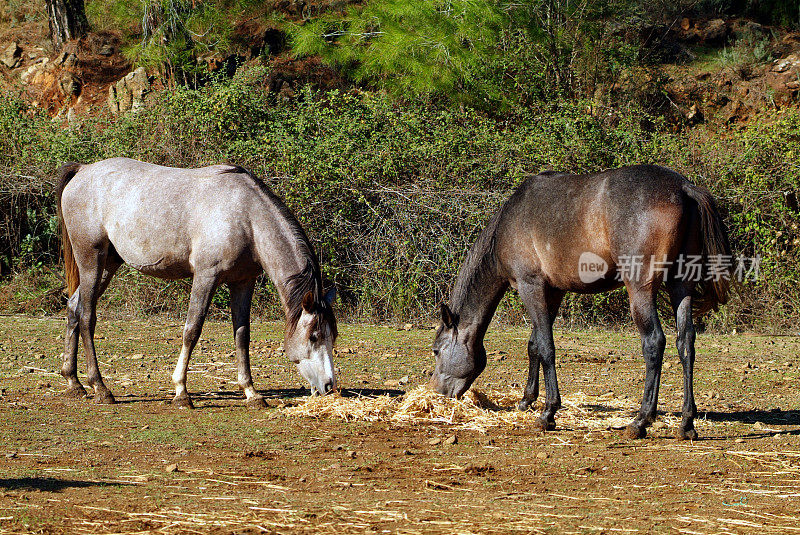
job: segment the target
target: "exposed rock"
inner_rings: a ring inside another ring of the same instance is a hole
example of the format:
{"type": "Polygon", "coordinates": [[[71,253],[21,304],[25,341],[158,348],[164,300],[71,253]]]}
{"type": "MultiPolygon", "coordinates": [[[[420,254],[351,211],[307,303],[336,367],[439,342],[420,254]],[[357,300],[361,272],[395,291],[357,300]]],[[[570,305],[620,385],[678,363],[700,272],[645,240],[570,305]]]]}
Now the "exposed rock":
{"type": "Polygon", "coordinates": [[[785,72],[793,68],[800,67],[800,55],[796,54],[792,54],[784,58],[778,59],[774,61],[771,69],[773,73],[774,72],[780,73],[785,72]]]}
{"type": "Polygon", "coordinates": [[[773,57],[782,57],[791,54],[800,47],[800,33],[788,33],[782,37],[779,41],[772,43],[773,57]]]}
{"type": "Polygon", "coordinates": [[[145,70],[142,66],[132,72],[128,81],[127,79],[128,86],[132,92],[132,110],[136,110],[141,109],[144,105],[144,97],[150,87],[149,81],[145,70]]]}
{"type": "Polygon", "coordinates": [[[773,104],[777,107],[784,107],[793,103],[798,100],[800,85],[800,54],[795,53],[775,61],[766,73],[764,77],[764,81],[769,92],[773,104]]]}
{"type": "Polygon", "coordinates": [[[116,84],[111,83],[108,88],[108,93],[107,104],[112,114],[116,115],[120,113],[118,97],[116,89],[116,84]]]}
{"type": "Polygon", "coordinates": [[[712,19],[706,23],[702,31],[702,40],[707,43],[710,43],[714,42],[719,43],[723,42],[727,36],[727,27],[725,21],[722,19],[712,19]]]}
{"type": "Polygon", "coordinates": [[[138,110],[144,106],[144,97],[150,88],[150,83],[144,67],[140,67],[126,75],[115,83],[110,85],[108,91],[107,103],[112,113],[117,114],[124,113],[130,110],[138,110]]]}
{"type": "Polygon", "coordinates": [[[21,56],[22,50],[16,42],[11,42],[0,54],[0,62],[10,69],[17,67],[20,63],[22,59],[21,56]]]}
{"type": "Polygon", "coordinates": [[[132,91],[127,87],[126,82],[127,76],[116,82],[116,88],[117,100],[120,113],[130,110],[132,106],[132,91]]]}
{"type": "Polygon", "coordinates": [[[745,121],[750,115],[750,110],[740,99],[736,98],[728,103],[722,110],[723,120],[727,123],[736,123],[745,121]]]}
{"type": "Polygon", "coordinates": [[[81,85],[77,77],[71,73],[64,71],[59,80],[59,87],[64,95],[69,96],[76,96],[80,93],[81,85]]]}
{"type": "Polygon", "coordinates": [[[56,65],[69,69],[75,68],[78,64],[78,58],[75,53],[64,50],[58,57],[56,60],[56,65]]]}
{"type": "Polygon", "coordinates": [[[144,91],[149,89],[149,83],[147,75],[144,67],[139,67],[126,76],[126,78],[129,82],[128,83],[129,87],[133,90],[144,91]]]}
{"type": "Polygon", "coordinates": [[[775,106],[779,108],[787,106],[795,102],[798,96],[798,75],[794,72],[781,75],[777,75],[769,72],[765,80],[770,92],[772,101],[775,106]]]}
{"type": "Polygon", "coordinates": [[[46,57],[41,57],[33,64],[23,71],[20,76],[22,83],[26,84],[31,83],[35,79],[37,74],[47,67],[49,63],[49,59],[46,57]]]}
{"type": "Polygon", "coordinates": [[[26,49],[27,51],[25,55],[27,56],[28,60],[33,61],[41,60],[42,58],[46,56],[44,49],[37,47],[27,47],[26,49]]]}
{"type": "Polygon", "coordinates": [[[67,123],[71,126],[76,126],[78,123],[78,119],[74,107],[70,107],[67,111],[66,115],[67,121],[67,123]]]}
{"type": "Polygon", "coordinates": [[[704,117],[702,112],[697,105],[698,104],[693,104],[687,113],[686,116],[687,121],[691,124],[698,124],[704,122],[704,117]]]}

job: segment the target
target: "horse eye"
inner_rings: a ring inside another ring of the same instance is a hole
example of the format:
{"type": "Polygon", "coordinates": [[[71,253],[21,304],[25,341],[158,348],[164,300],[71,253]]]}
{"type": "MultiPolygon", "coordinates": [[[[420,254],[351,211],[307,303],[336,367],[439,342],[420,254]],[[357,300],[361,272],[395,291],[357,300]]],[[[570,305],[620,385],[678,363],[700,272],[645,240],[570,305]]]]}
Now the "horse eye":
{"type": "Polygon", "coordinates": [[[316,343],[318,339],[316,335],[312,334],[309,337],[309,341],[312,343],[316,343]]]}

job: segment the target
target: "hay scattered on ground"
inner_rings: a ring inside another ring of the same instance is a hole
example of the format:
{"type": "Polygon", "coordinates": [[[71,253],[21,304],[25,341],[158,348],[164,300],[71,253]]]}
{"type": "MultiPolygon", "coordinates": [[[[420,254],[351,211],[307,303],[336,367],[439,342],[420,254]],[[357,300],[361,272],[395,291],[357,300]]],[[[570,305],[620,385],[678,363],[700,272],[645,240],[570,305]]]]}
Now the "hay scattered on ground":
{"type": "MultiPolygon", "coordinates": [[[[481,432],[493,427],[533,427],[541,409],[541,405],[534,411],[519,412],[516,406],[522,394],[521,390],[500,391],[494,390],[483,392],[473,388],[460,399],[448,398],[436,393],[424,386],[420,386],[397,398],[384,395],[373,397],[345,397],[338,395],[309,398],[299,404],[281,409],[281,413],[293,417],[308,417],[348,421],[389,422],[396,425],[409,425],[423,423],[443,423],[481,432]]],[[[637,408],[633,400],[615,398],[610,393],[599,396],[589,396],[581,391],[562,398],[562,409],[555,415],[558,427],[589,430],[621,428],[629,423],[637,408]]],[[[670,427],[676,427],[679,420],[671,415],[661,415],[660,420],[670,427]]]]}

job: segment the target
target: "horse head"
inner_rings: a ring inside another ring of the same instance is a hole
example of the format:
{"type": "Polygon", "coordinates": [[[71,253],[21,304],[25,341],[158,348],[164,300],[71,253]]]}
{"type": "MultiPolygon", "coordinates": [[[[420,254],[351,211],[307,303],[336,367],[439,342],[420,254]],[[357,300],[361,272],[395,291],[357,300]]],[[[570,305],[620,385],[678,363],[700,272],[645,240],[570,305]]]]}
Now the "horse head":
{"type": "Polygon", "coordinates": [[[459,397],[467,391],[473,382],[484,369],[486,365],[486,353],[482,343],[478,338],[475,329],[468,326],[459,327],[459,316],[451,311],[447,304],[441,304],[442,324],[438,330],[432,346],[432,351],[436,361],[435,368],[431,378],[431,387],[437,392],[450,397],[459,397]]]}
{"type": "Polygon", "coordinates": [[[284,350],[289,359],[296,364],[300,375],[308,381],[311,387],[312,393],[327,394],[335,390],[337,385],[333,359],[333,347],[337,334],[336,321],[331,308],[336,292],[331,288],[320,301],[316,300],[313,291],[308,291],[303,297],[301,314],[294,328],[287,331],[284,343],[284,350]]]}

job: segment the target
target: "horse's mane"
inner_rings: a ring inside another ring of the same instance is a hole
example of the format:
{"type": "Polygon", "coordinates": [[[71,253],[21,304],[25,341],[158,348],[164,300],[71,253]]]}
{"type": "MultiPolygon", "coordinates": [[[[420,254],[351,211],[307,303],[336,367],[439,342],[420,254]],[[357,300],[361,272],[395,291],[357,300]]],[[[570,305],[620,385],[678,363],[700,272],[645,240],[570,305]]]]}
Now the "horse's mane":
{"type": "Polygon", "coordinates": [[[451,296],[450,303],[455,313],[460,313],[461,308],[469,295],[477,291],[485,290],[488,281],[496,279],[498,275],[497,266],[498,262],[495,252],[497,228],[504,211],[516,194],[519,187],[514,192],[491,217],[469,250],[457,276],[451,296]]]}
{"type": "Polygon", "coordinates": [[[295,239],[302,259],[303,268],[297,273],[289,277],[286,282],[287,288],[286,298],[287,310],[287,331],[290,335],[295,330],[303,309],[302,303],[305,295],[310,291],[314,297],[315,308],[314,312],[315,322],[319,321],[319,316],[323,316],[330,326],[333,336],[337,336],[337,326],[335,317],[329,304],[325,302],[323,297],[321,273],[318,260],[311,244],[304,230],[293,213],[285,204],[269,187],[264,181],[245,168],[237,165],[229,165],[219,174],[235,174],[248,177],[262,192],[276,209],[288,226],[292,235],[295,239]]]}
{"type": "Polygon", "coordinates": [[[535,174],[526,174],[524,179],[491,217],[468,252],[456,279],[450,301],[454,311],[459,312],[468,295],[474,292],[486,291],[486,287],[498,279],[501,275],[498,271],[498,260],[495,253],[498,226],[506,211],[513,205],[519,202],[528,184],[539,177],[547,176],[568,175],[568,173],[550,170],[535,174]]]}

